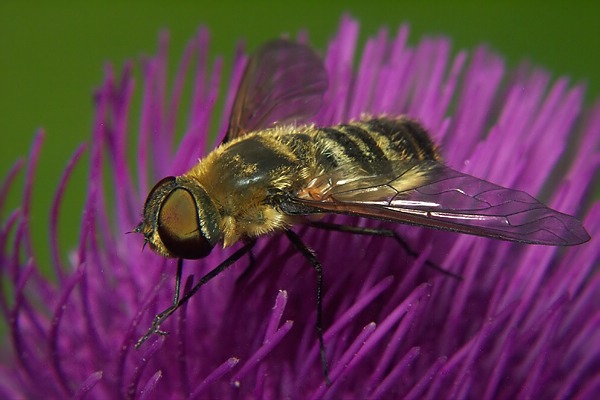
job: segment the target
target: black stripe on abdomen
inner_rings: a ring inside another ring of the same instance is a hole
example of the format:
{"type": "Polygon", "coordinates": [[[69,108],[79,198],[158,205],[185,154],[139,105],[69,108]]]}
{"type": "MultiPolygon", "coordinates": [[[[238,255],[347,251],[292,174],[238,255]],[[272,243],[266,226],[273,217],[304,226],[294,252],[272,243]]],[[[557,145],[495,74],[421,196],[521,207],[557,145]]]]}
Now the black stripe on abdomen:
{"type": "MultiPolygon", "coordinates": [[[[335,147],[340,147],[343,153],[350,163],[355,163],[366,172],[377,175],[391,171],[390,161],[385,157],[384,152],[380,149],[375,140],[370,136],[369,132],[355,125],[341,125],[337,127],[327,128],[320,128],[321,134],[331,141],[335,143],[335,147]]],[[[338,160],[338,163],[344,163],[345,160],[338,160]]]]}
{"type": "Polygon", "coordinates": [[[366,157],[368,157],[373,167],[374,172],[380,175],[392,172],[391,164],[384,152],[379,146],[371,133],[364,129],[356,125],[341,125],[342,130],[354,139],[354,141],[362,143],[362,150],[366,157]]]}
{"type": "Polygon", "coordinates": [[[386,136],[395,146],[397,151],[418,159],[433,160],[438,160],[439,156],[434,145],[425,129],[418,122],[405,118],[397,119],[378,118],[365,121],[366,126],[375,133],[386,136]]]}

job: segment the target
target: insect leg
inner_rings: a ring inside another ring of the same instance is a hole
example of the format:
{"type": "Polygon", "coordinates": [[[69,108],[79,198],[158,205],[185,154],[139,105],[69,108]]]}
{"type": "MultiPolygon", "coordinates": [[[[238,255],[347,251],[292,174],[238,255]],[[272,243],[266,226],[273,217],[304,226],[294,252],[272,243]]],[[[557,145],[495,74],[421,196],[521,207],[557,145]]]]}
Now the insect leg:
{"type": "Polygon", "coordinates": [[[145,335],[140,338],[134,347],[137,349],[153,334],[165,335],[169,333],[161,330],[160,325],[174,312],[185,303],[205,284],[218,275],[247,253],[250,252],[256,241],[252,240],[247,243],[215,268],[201,278],[199,282],[179,300],[183,260],[179,258],[176,279],[175,292],[173,304],[168,308],[155,316],[153,323],[145,335]]]}
{"type": "Polygon", "coordinates": [[[248,265],[241,274],[240,274],[236,280],[236,283],[246,281],[250,276],[252,271],[253,271],[256,264],[256,256],[255,258],[254,253],[251,249],[247,254],[248,254],[248,258],[249,260],[248,265]]]}
{"type": "MultiPolygon", "coordinates": [[[[419,254],[410,247],[407,242],[398,235],[394,230],[359,227],[343,225],[319,221],[310,221],[306,223],[309,226],[325,230],[342,232],[365,235],[388,237],[395,239],[401,246],[408,255],[414,258],[418,257],[419,254]]],[[[428,260],[424,263],[429,267],[443,274],[456,279],[460,280],[464,279],[461,276],[447,270],[428,260]]]]}
{"type": "Polygon", "coordinates": [[[315,270],[317,275],[317,323],[316,325],[320,349],[321,363],[327,386],[331,386],[331,381],[329,377],[326,354],[323,335],[323,328],[322,317],[323,311],[322,307],[323,285],[323,270],[322,266],[313,252],[305,245],[297,234],[291,230],[287,230],[286,234],[289,240],[304,257],[308,260],[315,270]]]}

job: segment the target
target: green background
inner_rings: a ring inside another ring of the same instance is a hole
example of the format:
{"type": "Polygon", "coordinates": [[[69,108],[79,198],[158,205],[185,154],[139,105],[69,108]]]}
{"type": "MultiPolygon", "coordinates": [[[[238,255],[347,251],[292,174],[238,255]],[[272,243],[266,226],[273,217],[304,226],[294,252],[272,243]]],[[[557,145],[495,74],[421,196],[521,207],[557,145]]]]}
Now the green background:
{"type": "MultiPolygon", "coordinates": [[[[442,34],[452,37],[455,51],[485,43],[505,56],[510,67],[525,59],[551,71],[554,77],[567,74],[576,82],[588,82],[587,103],[591,104],[600,94],[600,6],[577,1],[562,5],[552,2],[506,2],[499,4],[480,2],[460,2],[347,1],[342,4],[311,1],[285,2],[252,1],[241,4],[230,1],[136,2],[125,4],[108,0],[83,4],[28,2],[1,2],[0,7],[0,173],[3,177],[16,158],[26,154],[36,129],[43,126],[47,133],[37,174],[32,221],[37,255],[45,259],[49,255],[47,243],[48,209],[62,170],[77,145],[89,137],[93,111],[91,94],[101,80],[104,62],[111,61],[120,67],[125,60],[154,52],[158,31],[167,28],[171,34],[171,60],[177,60],[186,42],[202,23],[209,28],[212,36],[211,52],[225,55],[225,65],[229,65],[236,41],[243,39],[253,48],[268,39],[285,32],[294,33],[306,27],[315,46],[322,48],[336,30],[341,14],[346,10],[361,21],[361,40],[387,25],[393,33],[401,22],[411,23],[411,42],[415,43],[422,34],[442,34]]],[[[66,249],[75,245],[86,187],[85,177],[86,163],[76,171],[75,182],[68,191],[60,227],[61,248],[66,249]]],[[[9,200],[12,208],[18,203],[20,187],[16,186],[9,200]]]]}

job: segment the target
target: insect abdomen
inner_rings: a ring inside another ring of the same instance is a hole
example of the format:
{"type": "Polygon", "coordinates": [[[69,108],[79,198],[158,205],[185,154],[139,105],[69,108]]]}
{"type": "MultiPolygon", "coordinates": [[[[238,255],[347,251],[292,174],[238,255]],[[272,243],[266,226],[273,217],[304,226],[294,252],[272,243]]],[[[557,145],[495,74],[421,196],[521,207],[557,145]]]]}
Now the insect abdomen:
{"type": "Polygon", "coordinates": [[[396,119],[378,118],[360,121],[319,129],[319,136],[322,145],[325,149],[322,153],[321,165],[332,169],[341,166],[357,167],[368,174],[377,175],[386,175],[392,172],[398,163],[409,163],[428,160],[439,161],[440,157],[434,144],[426,131],[418,122],[401,117],[396,119]]]}

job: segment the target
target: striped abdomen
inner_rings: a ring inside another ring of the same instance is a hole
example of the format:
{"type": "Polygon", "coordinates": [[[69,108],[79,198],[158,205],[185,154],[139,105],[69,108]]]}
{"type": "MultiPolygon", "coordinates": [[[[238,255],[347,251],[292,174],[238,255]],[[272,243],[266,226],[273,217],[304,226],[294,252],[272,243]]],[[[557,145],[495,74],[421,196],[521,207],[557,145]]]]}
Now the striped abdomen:
{"type": "Polygon", "coordinates": [[[410,164],[415,162],[428,160],[439,161],[440,157],[435,145],[423,127],[415,121],[404,118],[393,119],[383,118],[376,118],[368,120],[360,121],[325,128],[318,128],[317,136],[319,145],[322,150],[320,154],[321,159],[316,161],[327,170],[339,168],[357,167],[369,175],[387,175],[394,172],[399,164],[410,164]]]}

